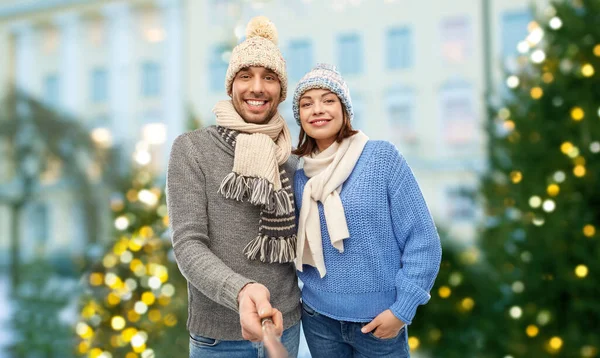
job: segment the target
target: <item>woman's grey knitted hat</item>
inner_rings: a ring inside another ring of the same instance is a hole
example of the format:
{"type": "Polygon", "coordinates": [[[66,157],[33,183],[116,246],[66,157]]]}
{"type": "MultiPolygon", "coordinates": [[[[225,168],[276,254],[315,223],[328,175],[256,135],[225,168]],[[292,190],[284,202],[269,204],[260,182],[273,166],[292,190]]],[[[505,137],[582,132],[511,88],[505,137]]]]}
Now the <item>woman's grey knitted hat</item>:
{"type": "Polygon", "coordinates": [[[313,89],[327,89],[334,93],[339,97],[345,108],[350,122],[353,118],[353,111],[349,88],[339,72],[334,65],[321,63],[318,64],[300,80],[295,90],[293,100],[293,110],[294,116],[298,125],[301,125],[299,113],[299,101],[301,96],[307,91],[313,89]]]}

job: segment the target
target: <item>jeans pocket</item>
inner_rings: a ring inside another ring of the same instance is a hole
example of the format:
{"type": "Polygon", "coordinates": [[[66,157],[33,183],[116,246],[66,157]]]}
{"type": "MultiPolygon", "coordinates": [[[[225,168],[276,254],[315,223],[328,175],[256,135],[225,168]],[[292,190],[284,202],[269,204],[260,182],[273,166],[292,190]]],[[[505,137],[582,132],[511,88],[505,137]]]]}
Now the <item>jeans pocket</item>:
{"type": "Polygon", "coordinates": [[[190,343],[198,347],[213,347],[217,345],[220,341],[215,339],[202,336],[193,334],[190,334],[190,343]]]}
{"type": "Polygon", "coordinates": [[[311,317],[318,315],[318,313],[304,302],[302,304],[302,308],[304,313],[311,317]]]}
{"type": "Polygon", "coordinates": [[[387,338],[381,338],[374,335],[373,331],[369,332],[369,336],[374,339],[378,341],[386,342],[387,341],[394,341],[396,340],[404,334],[404,331],[406,327],[406,325],[404,325],[399,331],[397,335],[393,337],[387,338]]]}

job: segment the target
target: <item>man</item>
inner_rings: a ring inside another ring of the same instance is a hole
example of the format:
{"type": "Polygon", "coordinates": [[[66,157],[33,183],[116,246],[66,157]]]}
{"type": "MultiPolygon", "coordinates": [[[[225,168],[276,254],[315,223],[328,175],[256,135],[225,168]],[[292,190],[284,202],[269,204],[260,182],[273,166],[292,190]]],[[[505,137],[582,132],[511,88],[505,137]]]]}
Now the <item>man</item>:
{"type": "Polygon", "coordinates": [[[296,235],[292,180],[298,159],[290,155],[291,141],[289,130],[276,108],[286,98],[287,80],[284,60],[277,46],[277,33],[273,24],[265,17],[256,17],[248,24],[246,40],[233,49],[224,85],[231,100],[218,102],[213,110],[218,125],[183,134],[177,138],[172,147],[167,176],[167,202],[172,228],[172,239],[175,257],[181,271],[188,281],[188,329],[190,333],[190,357],[255,357],[264,355],[264,347],[249,341],[262,341],[261,319],[271,317],[289,356],[296,356],[299,342],[300,296],[294,265],[296,235]]]}

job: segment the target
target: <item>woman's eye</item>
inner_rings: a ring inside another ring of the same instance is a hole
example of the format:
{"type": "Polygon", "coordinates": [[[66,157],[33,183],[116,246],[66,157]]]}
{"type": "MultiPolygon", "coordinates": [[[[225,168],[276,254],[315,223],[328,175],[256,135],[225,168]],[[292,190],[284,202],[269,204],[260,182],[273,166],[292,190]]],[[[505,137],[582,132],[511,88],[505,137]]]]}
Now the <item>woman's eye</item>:
{"type": "Polygon", "coordinates": [[[310,103],[304,103],[300,105],[302,106],[301,107],[305,108],[306,107],[310,106],[310,103]]]}

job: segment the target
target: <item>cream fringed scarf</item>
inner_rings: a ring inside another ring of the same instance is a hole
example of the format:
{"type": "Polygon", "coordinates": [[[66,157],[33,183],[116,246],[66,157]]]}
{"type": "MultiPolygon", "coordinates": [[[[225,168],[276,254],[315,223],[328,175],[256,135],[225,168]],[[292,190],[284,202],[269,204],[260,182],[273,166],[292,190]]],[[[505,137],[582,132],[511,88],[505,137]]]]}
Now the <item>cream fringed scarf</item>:
{"type": "Polygon", "coordinates": [[[265,262],[293,262],[295,255],[296,238],[293,193],[289,179],[281,166],[288,160],[291,152],[291,137],[285,121],[278,112],[267,124],[246,123],[237,112],[230,101],[219,101],[213,109],[215,114],[219,132],[226,142],[234,148],[234,161],[232,172],[223,179],[218,191],[226,197],[240,201],[248,201],[254,205],[261,206],[261,216],[258,236],[248,243],[244,251],[248,258],[265,262]]]}
{"type": "Polygon", "coordinates": [[[302,265],[306,264],[316,267],[321,277],[325,276],[326,272],[323,253],[323,246],[318,207],[318,200],[322,203],[331,243],[339,252],[344,252],[343,241],[350,236],[341,199],[339,194],[343,184],[351,174],[368,140],[368,136],[360,132],[346,139],[339,143],[335,142],[323,152],[304,158],[304,172],[309,179],[304,188],[302,203],[299,219],[297,254],[297,260],[296,265],[298,270],[302,272],[302,265]]]}

